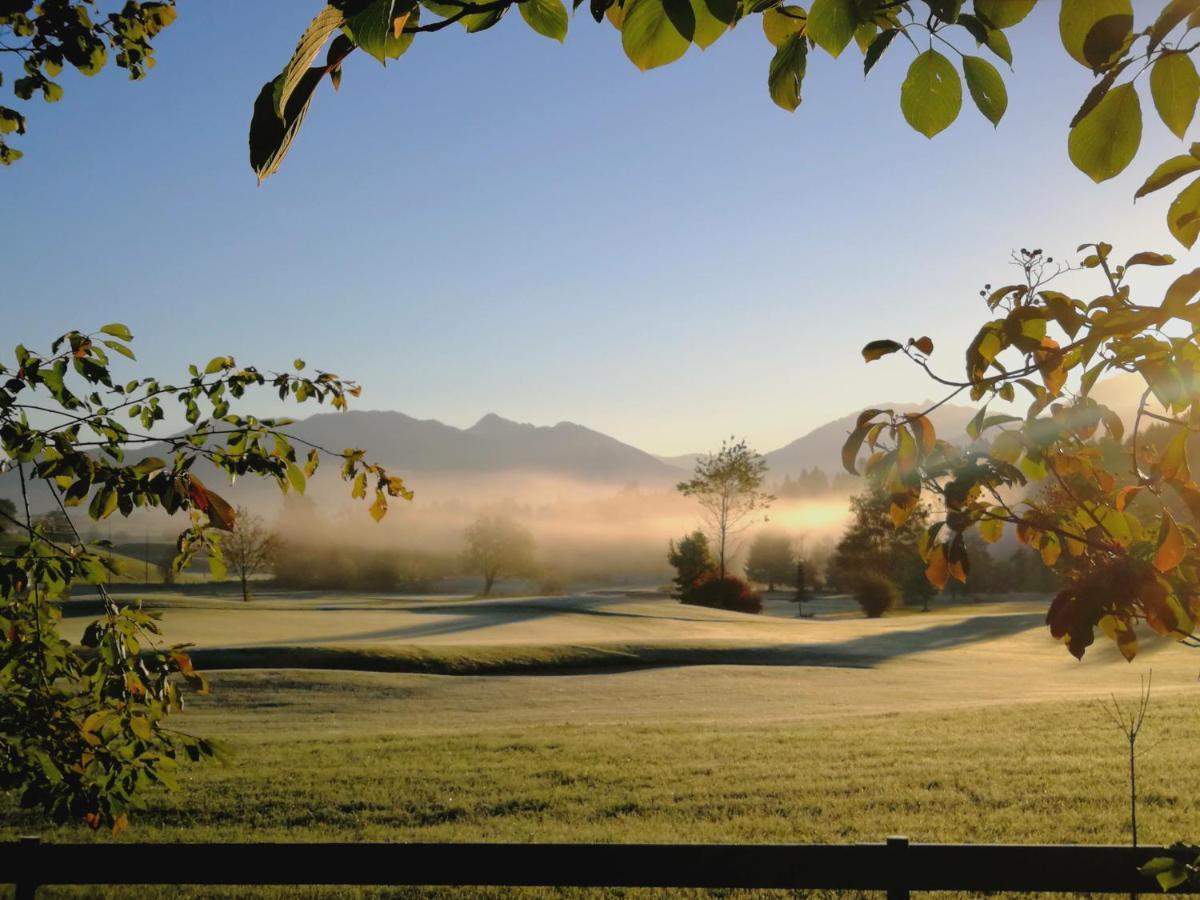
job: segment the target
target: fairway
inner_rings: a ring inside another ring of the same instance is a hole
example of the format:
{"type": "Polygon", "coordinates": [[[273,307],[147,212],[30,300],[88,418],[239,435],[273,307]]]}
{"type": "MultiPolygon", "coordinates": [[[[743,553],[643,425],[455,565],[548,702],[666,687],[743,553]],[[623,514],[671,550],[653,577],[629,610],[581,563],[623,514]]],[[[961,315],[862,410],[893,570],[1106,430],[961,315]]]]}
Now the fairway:
{"type": "MultiPolygon", "coordinates": [[[[661,596],[582,595],[577,597],[478,601],[269,594],[249,604],[212,597],[158,596],[168,638],[198,643],[197,656],[218,647],[299,649],[340,646],[350,660],[390,654],[437,661],[503,659],[526,674],[458,675],[272,668],[215,671],[212,696],[192,698],[179,724],[225,743],[230,763],[186,768],[178,792],[155,791],[150,807],[119,840],[712,841],[873,841],[898,832],[920,841],[1126,842],[1128,837],[1123,739],[1096,704],[1111,691],[1128,701],[1153,666],[1154,692],[1141,771],[1141,840],[1166,842],[1194,836],[1200,780],[1191,752],[1200,739],[1196,655],[1169,643],[1149,642],[1132,666],[1099,645],[1078,663],[1046,633],[1039,601],[972,604],[870,620],[857,617],[838,599],[819,602],[817,618],[798,620],[790,603],[767,604],[779,616],[750,616],[681,605],[661,596]],[[561,662],[599,653],[630,655],[628,665],[564,671],[561,662]],[[683,663],[635,663],[669,653],[683,663]],[[686,664],[716,654],[734,663],[686,664]]],[[[5,835],[38,830],[51,840],[88,839],[78,827],[48,830],[10,807],[5,835]]],[[[558,896],[548,891],[463,891],[363,891],[362,896],[558,896]]],[[[231,889],[183,896],[298,896],[290,889],[231,889]]],[[[661,892],[577,891],[569,896],[667,896],[661,892]]],[[[72,891],[47,891],[47,896],[89,896],[72,891]]],[[[146,895],[114,888],[114,898],[146,895]]]]}

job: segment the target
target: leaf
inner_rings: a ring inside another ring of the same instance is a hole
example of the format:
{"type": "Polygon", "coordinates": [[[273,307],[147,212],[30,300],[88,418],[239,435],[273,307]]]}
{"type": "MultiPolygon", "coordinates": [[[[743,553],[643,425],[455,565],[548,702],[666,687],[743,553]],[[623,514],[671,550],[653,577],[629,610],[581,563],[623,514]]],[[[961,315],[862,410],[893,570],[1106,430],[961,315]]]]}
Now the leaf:
{"type": "MultiPolygon", "coordinates": [[[[212,491],[207,491],[207,506],[205,510],[208,516],[210,524],[214,527],[226,531],[232,531],[236,524],[237,516],[236,510],[224,499],[212,491]]],[[[197,480],[194,475],[192,480],[197,480]]]]}
{"type": "Polygon", "coordinates": [[[895,341],[887,339],[883,339],[873,341],[865,345],[861,351],[865,362],[875,361],[883,356],[902,350],[903,346],[895,341]]]}
{"type": "Polygon", "coordinates": [[[737,17],[738,7],[737,0],[690,0],[695,21],[695,29],[692,41],[703,50],[708,48],[727,32],[737,17]]]}
{"type": "Polygon", "coordinates": [[[1119,14],[1105,17],[1094,23],[1086,36],[1083,47],[1083,54],[1089,65],[1096,71],[1102,71],[1116,61],[1132,41],[1132,33],[1133,19],[1131,15],[1119,14]]]}
{"type": "Polygon", "coordinates": [[[934,50],[927,50],[913,60],[901,88],[901,110],[907,122],[917,131],[930,138],[946,128],[955,120],[961,108],[962,98],[961,82],[957,71],[946,57],[934,50]]]}
{"type": "Polygon", "coordinates": [[[1200,170],[1200,159],[1190,154],[1174,156],[1160,164],[1147,179],[1135,194],[1135,200],[1170,184],[1179,178],[1200,170]]]}
{"type": "Polygon", "coordinates": [[[1171,514],[1164,510],[1157,542],[1157,548],[1153,563],[1154,567],[1161,572],[1165,573],[1175,568],[1182,562],[1186,555],[1186,547],[1182,533],[1171,514]]]}
{"type": "Polygon", "coordinates": [[[1170,205],[1167,215],[1168,227],[1174,237],[1187,248],[1191,248],[1200,234],[1200,179],[1197,179],[1184,189],[1170,205]]]}
{"type": "Polygon", "coordinates": [[[881,32],[873,39],[864,56],[864,75],[868,74],[881,57],[897,34],[899,33],[899,29],[888,29],[881,32]]]}
{"type": "Polygon", "coordinates": [[[526,23],[537,33],[560,42],[564,41],[568,30],[568,18],[566,9],[561,0],[526,0],[518,4],[519,12],[526,23]]]}
{"type": "Polygon", "coordinates": [[[1104,75],[1093,87],[1086,96],[1083,102],[1070,121],[1068,126],[1073,128],[1103,99],[1129,63],[1128,60],[1108,69],[1104,75]]]}
{"type": "Polygon", "coordinates": [[[1013,56],[1010,44],[1006,35],[1001,31],[997,29],[993,29],[988,32],[985,44],[992,52],[1004,61],[1011,67],[1013,63],[1013,56]]]}
{"type": "Polygon", "coordinates": [[[931,355],[934,349],[934,343],[927,335],[913,341],[913,346],[920,352],[926,356],[931,355]]]}
{"type": "Polygon", "coordinates": [[[622,31],[622,46],[628,58],[643,71],[673,62],[684,55],[691,43],[695,29],[695,18],[689,0],[630,0],[624,11],[622,31]]]}
{"type": "Polygon", "coordinates": [[[817,45],[834,57],[838,57],[853,37],[857,23],[853,0],[813,0],[808,16],[808,23],[806,29],[807,36],[817,45]]]}
{"type": "Polygon", "coordinates": [[[806,26],[807,14],[802,7],[790,5],[784,5],[768,9],[762,15],[762,25],[765,36],[772,45],[778,48],[791,36],[803,32],[806,26]]]}
{"type": "Polygon", "coordinates": [[[807,43],[802,31],[789,36],[777,50],[770,63],[768,75],[768,88],[773,101],[782,108],[793,112],[801,102],[800,92],[806,69],[807,55],[807,43]]]}
{"type": "Polygon", "coordinates": [[[974,7],[976,13],[982,16],[993,26],[997,29],[1007,28],[1018,23],[1024,19],[1034,7],[1038,0],[975,0],[974,7]]]}
{"type": "Polygon", "coordinates": [[[844,443],[841,452],[841,458],[843,466],[850,474],[858,475],[856,464],[858,453],[868,433],[871,429],[871,425],[861,424],[853,430],[844,443]]]}
{"type": "Polygon", "coordinates": [[[1200,293],[1200,267],[1176,278],[1168,288],[1163,299],[1162,308],[1170,316],[1181,316],[1187,303],[1193,299],[1197,293],[1200,293]]]}
{"type": "Polygon", "coordinates": [[[123,340],[128,341],[133,339],[133,334],[127,326],[119,323],[111,323],[101,327],[100,332],[113,336],[123,340]]]}
{"type": "Polygon", "coordinates": [[[275,112],[273,100],[277,80],[265,84],[254,105],[249,138],[250,162],[260,184],[279,168],[303,122],[316,88],[326,71],[327,67],[314,67],[309,69],[297,84],[290,98],[282,120],[275,112]]]}
{"type": "Polygon", "coordinates": [[[950,576],[949,564],[946,556],[944,544],[938,544],[931,551],[925,573],[928,580],[940,590],[944,588],[950,576]]]}
{"type": "Polygon", "coordinates": [[[290,59],[278,77],[272,83],[271,108],[276,118],[281,120],[285,118],[284,112],[293,94],[305,79],[314,60],[329,38],[345,21],[342,11],[331,5],[326,5],[316,16],[302,34],[290,59]]]}
{"type": "Polygon", "coordinates": [[[924,415],[915,415],[909,421],[922,453],[928,456],[936,448],[936,433],[932,422],[924,415]]]}
{"type": "Polygon", "coordinates": [[[303,472],[297,464],[293,462],[289,462],[286,468],[287,480],[296,491],[301,494],[305,493],[306,479],[303,472]]]}
{"type": "Polygon", "coordinates": [[[1099,68],[1092,60],[1098,60],[1105,50],[1113,47],[1115,35],[1123,31],[1127,35],[1132,26],[1133,12],[1130,0],[1065,0],[1061,6],[1059,22],[1060,37],[1068,54],[1080,64],[1092,69],[1099,68]]]}
{"type": "Polygon", "coordinates": [[[1160,57],[1152,68],[1150,78],[1151,93],[1157,111],[1164,124],[1178,137],[1182,139],[1193,118],[1197,102],[1200,98],[1200,79],[1190,58],[1184,53],[1173,53],[1160,57]]]}
{"type": "Polygon", "coordinates": [[[1004,114],[1008,101],[1005,85],[999,72],[993,65],[983,58],[974,56],[965,56],[962,61],[968,89],[976,105],[986,118],[996,127],[1004,114]]]}
{"type": "Polygon", "coordinates": [[[369,510],[371,517],[377,522],[381,521],[386,514],[387,510],[387,501],[384,493],[381,489],[376,489],[376,495],[373,503],[369,510]]]}
{"type": "Polygon", "coordinates": [[[1114,177],[1126,168],[1136,153],[1141,140],[1142,120],[1139,98],[1131,82],[1125,83],[1109,92],[1082,120],[1071,129],[1068,144],[1069,155],[1074,165],[1098,183],[1114,177]]]}
{"type": "Polygon", "coordinates": [[[1004,521],[999,518],[995,518],[991,516],[1003,516],[1005,512],[1003,508],[995,507],[988,511],[990,516],[979,521],[979,533],[983,540],[989,543],[996,543],[1003,537],[1004,521]]]}

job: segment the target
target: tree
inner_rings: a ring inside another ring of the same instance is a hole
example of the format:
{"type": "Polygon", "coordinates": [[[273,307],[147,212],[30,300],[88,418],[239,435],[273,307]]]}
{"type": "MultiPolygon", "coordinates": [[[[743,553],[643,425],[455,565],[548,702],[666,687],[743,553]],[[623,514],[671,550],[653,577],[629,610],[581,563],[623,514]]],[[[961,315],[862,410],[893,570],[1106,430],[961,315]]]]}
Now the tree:
{"type": "Polygon", "coordinates": [[[796,570],[794,575],[795,589],[794,599],[798,606],[798,617],[804,617],[803,604],[809,593],[809,589],[808,585],[809,575],[804,558],[798,558],[796,564],[796,570]]]}
{"type": "Polygon", "coordinates": [[[760,490],[766,471],[766,462],[760,454],[749,448],[745,440],[733,443],[731,439],[723,443],[719,453],[705,455],[697,462],[693,478],[677,484],[677,490],[685,496],[697,498],[703,510],[706,523],[716,548],[719,579],[725,579],[727,556],[732,549],[731,541],[750,524],[750,515],[769,507],[775,497],[760,490]]]}
{"type": "Polygon", "coordinates": [[[228,565],[238,577],[241,586],[243,601],[248,602],[250,598],[249,581],[256,575],[269,569],[274,561],[279,545],[277,536],[266,527],[262,519],[243,507],[237,507],[234,527],[224,539],[221,548],[228,565]]]}
{"type": "Polygon", "coordinates": [[[232,357],[218,356],[175,387],[151,376],[118,382],[109,363],[109,352],[133,359],[130,329],[114,322],[91,333],[68,331],[43,354],[17,345],[14,365],[0,365],[0,448],[7,478],[20,491],[16,511],[0,505],[0,519],[20,536],[0,560],[0,753],[0,789],[17,792],[22,806],[40,808],[57,821],[78,820],[120,830],[150,784],[173,784],[172,771],[179,760],[209,758],[218,752],[213,742],[163,726],[167,716],[184,705],[177,674],[202,691],[207,687],[181,646],[161,647],[156,617],[135,605],[119,605],[103,586],[114,566],[107,556],[108,541],[86,544],[69,510],[82,508],[93,521],[150,507],[186,516],[187,526],[177,540],[183,566],[197,553],[207,553],[214,574],[222,574],[221,540],[235,526],[236,512],[198,476],[201,467],[217,476],[256,476],[274,479],[282,491],[302,491],[324,455],[336,457],[356,499],[366,496],[369,480],[374,483],[373,518],[386,514],[388,496],[412,496],[402,482],[353,448],[334,453],[312,445],[301,456],[283,421],[242,415],[233,409],[248,392],[268,388],[282,399],[327,401],[340,410],[359,388],[331,373],[303,374],[304,362],[296,359],[293,372],[270,374],[236,364],[232,357]],[[83,631],[82,649],[61,638],[54,602],[80,583],[96,587],[103,613],[83,631]],[[52,535],[31,510],[40,497],[53,506],[70,529],[70,538],[52,535]],[[178,401],[189,427],[160,437],[153,432],[165,422],[165,400],[178,401]]]}
{"type": "Polygon", "coordinates": [[[464,564],[484,577],[484,596],[489,595],[496,579],[502,576],[513,576],[533,572],[535,540],[529,530],[505,515],[485,515],[479,517],[465,532],[466,545],[463,556],[464,564]]]}
{"type": "Polygon", "coordinates": [[[884,575],[899,588],[907,599],[919,598],[928,610],[928,599],[933,590],[924,575],[918,552],[918,544],[923,534],[928,517],[928,508],[918,504],[906,511],[902,520],[892,497],[879,488],[874,486],[850,500],[853,519],[837,545],[827,567],[827,580],[837,591],[854,592],[864,576],[884,575]]]}
{"type": "Polygon", "coordinates": [[[769,592],[773,592],[775,583],[793,584],[796,573],[796,556],[791,539],[785,534],[767,531],[758,534],[751,543],[745,568],[747,580],[767,583],[769,592]]]}
{"type": "Polygon", "coordinates": [[[716,564],[713,559],[707,537],[703,531],[696,530],[681,539],[677,545],[674,541],[669,542],[668,561],[678,571],[673,581],[676,588],[675,598],[681,599],[706,576],[716,571],[716,564]]]}
{"type": "MultiPolygon", "coordinates": [[[[0,4],[0,83],[11,82],[12,92],[19,101],[30,101],[36,93],[46,102],[57,102],[63,95],[62,85],[54,80],[67,64],[85,76],[95,75],[107,65],[110,50],[117,66],[126,70],[131,80],[141,79],[155,63],[152,40],[175,20],[175,0],[152,2],[125,0],[112,4],[112,12],[102,13],[98,0],[6,0],[0,4]],[[18,64],[6,72],[5,61],[18,64]]],[[[6,145],[3,134],[25,134],[26,118],[18,111],[0,104],[0,165],[10,165],[23,155],[21,151],[6,145]]]]}
{"type": "Polygon", "coordinates": [[[1200,368],[1200,346],[1194,337],[1200,322],[1200,268],[1176,277],[1157,306],[1134,303],[1127,277],[1138,266],[1171,266],[1170,255],[1141,251],[1118,264],[1108,243],[1081,245],[1084,256],[1077,268],[1056,264],[1039,249],[1023,249],[1012,258],[1021,273],[1017,282],[980,291],[990,315],[966,350],[966,374],[957,379],[933,372],[930,338],[872,341],[862,350],[866,361],[901,352],[947,389],[947,398],[966,393],[982,406],[966,428],[971,443],[964,447],[939,439],[925,412],[864,411],[843,448],[843,463],[854,472],[864,443],[871,450],[863,468],[873,484],[889,491],[897,525],[912,529],[908,519],[925,493],[933,496],[945,511],[923,531],[918,547],[929,580],[941,588],[951,577],[965,583],[968,573],[967,533],[976,529],[986,542],[998,542],[1007,527],[1062,580],[1046,616],[1050,632],[1081,658],[1099,630],[1130,660],[1136,653],[1138,624],[1192,646],[1200,646],[1195,624],[1200,614],[1200,560],[1195,519],[1200,513],[1200,489],[1190,473],[1189,445],[1200,410],[1195,374],[1200,368]],[[1121,415],[1089,396],[1096,382],[1112,371],[1136,373],[1144,387],[1133,416],[1129,442],[1121,415]],[[1058,279],[1070,270],[1100,282],[1101,295],[1087,302],[1059,290],[1058,279]],[[988,412],[990,402],[1015,402],[1018,387],[1031,399],[1023,416],[988,412]],[[1143,426],[1152,422],[1168,426],[1171,436],[1159,449],[1143,445],[1143,426]],[[1180,523],[1171,508],[1185,508],[1191,520],[1180,523]],[[1049,492],[1028,492],[1029,484],[1052,486],[1049,492]]]}

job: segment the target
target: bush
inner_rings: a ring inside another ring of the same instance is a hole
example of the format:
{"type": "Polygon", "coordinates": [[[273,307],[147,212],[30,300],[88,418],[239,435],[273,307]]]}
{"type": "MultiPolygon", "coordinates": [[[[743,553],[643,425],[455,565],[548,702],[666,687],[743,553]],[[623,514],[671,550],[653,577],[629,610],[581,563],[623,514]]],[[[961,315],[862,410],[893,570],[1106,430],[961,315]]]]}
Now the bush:
{"type": "Polygon", "coordinates": [[[893,581],[884,575],[876,573],[864,573],[859,576],[856,583],[854,593],[857,600],[867,617],[872,618],[879,618],[888,610],[899,604],[901,598],[899,589],[893,581]]]}
{"type": "Polygon", "coordinates": [[[762,609],[761,597],[744,581],[736,577],[727,575],[723,580],[715,573],[708,573],[699,579],[693,587],[683,593],[681,598],[683,603],[748,613],[761,613],[762,609]]]}

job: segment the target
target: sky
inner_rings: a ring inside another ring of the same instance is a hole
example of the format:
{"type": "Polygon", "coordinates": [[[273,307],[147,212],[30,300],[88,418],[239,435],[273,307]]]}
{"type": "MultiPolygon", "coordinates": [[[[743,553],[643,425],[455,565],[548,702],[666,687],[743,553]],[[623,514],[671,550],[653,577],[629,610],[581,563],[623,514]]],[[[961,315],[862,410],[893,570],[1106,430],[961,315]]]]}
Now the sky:
{"type": "MultiPolygon", "coordinates": [[[[1181,150],[1143,97],[1146,124],[1141,152],[1125,174],[1098,187],[1069,164],[1066,125],[1092,83],[1090,74],[1067,57],[1057,35],[1057,3],[1046,1],[1010,33],[1015,55],[1007,115],[995,130],[965,96],[960,120],[931,141],[907,127],[899,110],[899,87],[914,51],[897,40],[867,80],[853,44],[838,60],[813,51],[799,111],[789,115],[770,102],[765,78],[772,51],[755,19],[670,66],[642,74],[622,55],[619,33],[580,10],[563,45],[534,34],[515,13],[487,32],[468,36],[457,28],[420,36],[405,57],[384,67],[360,53],[349,59],[339,93],[322,84],[297,143],[279,173],[257,188],[245,148],[250,108],[262,84],[280,71],[317,0],[180,0],[178,21],[157,40],[159,64],[143,82],[129,83],[114,69],[92,79],[65,76],[60,104],[24,104],[30,134],[13,142],[26,157],[0,174],[0,300],[8,343],[42,347],[61,332],[120,320],[135,332],[140,371],[182,381],[187,364],[225,353],[263,369],[286,369],[295,356],[363,384],[358,408],[395,410],[464,427],[490,412],[540,425],[573,420],[660,455],[710,450],[735,433],[765,453],[831,419],[882,401],[920,401],[936,387],[899,357],[864,366],[858,351],[869,339],[931,336],[943,372],[961,371],[962,350],[987,313],[977,293],[984,282],[1005,283],[1012,249],[1036,246],[1065,259],[1084,241],[1108,240],[1119,254],[1154,248],[1195,263],[1168,235],[1163,218],[1171,191],[1132,203],[1133,192],[1155,164],[1181,150]]],[[[1149,270],[1140,281],[1154,302],[1168,275],[1149,270]]],[[[1155,5],[1136,1],[1139,28],[1155,5]]]]}

